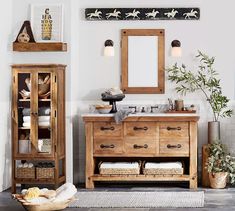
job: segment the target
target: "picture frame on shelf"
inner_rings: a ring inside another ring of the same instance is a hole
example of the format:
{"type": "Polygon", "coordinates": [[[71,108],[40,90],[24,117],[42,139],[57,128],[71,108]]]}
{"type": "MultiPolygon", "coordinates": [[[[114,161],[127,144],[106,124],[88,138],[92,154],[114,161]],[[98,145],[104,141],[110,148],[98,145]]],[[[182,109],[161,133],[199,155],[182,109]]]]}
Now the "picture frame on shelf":
{"type": "Polygon", "coordinates": [[[61,4],[31,4],[31,25],[32,29],[36,42],[63,42],[63,5],[61,4]]]}

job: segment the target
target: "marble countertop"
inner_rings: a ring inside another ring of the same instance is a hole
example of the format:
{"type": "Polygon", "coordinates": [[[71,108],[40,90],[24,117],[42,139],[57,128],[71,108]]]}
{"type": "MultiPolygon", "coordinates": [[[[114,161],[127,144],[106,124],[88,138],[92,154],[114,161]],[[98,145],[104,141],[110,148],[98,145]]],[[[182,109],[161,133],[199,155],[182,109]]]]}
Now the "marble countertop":
{"type": "MultiPolygon", "coordinates": [[[[197,113],[134,113],[136,114],[131,114],[127,116],[130,117],[146,117],[144,116],[149,117],[175,117],[180,116],[193,117],[191,116],[196,117],[200,115],[197,113]]],[[[83,116],[81,117],[112,117],[115,115],[113,114],[107,114],[91,113],[86,113],[81,115],[83,116]]]]}

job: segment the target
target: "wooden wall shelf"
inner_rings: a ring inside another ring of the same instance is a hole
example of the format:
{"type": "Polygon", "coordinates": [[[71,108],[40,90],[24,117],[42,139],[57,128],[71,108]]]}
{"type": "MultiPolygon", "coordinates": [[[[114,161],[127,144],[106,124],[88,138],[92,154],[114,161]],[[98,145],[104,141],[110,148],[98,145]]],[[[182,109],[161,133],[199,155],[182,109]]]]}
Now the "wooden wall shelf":
{"type": "Polygon", "coordinates": [[[50,52],[57,51],[63,51],[63,52],[67,51],[67,43],[58,42],[54,43],[20,43],[14,42],[13,45],[13,51],[24,52],[33,52],[48,51],[52,51],[50,52]]]}

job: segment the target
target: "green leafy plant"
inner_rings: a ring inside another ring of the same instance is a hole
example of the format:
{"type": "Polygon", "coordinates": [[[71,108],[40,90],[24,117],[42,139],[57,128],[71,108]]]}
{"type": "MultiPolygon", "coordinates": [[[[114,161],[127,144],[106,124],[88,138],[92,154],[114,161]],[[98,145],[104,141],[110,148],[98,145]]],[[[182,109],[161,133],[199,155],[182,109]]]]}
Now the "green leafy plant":
{"type": "Polygon", "coordinates": [[[222,89],[220,83],[220,79],[217,78],[218,74],[214,69],[213,66],[215,59],[214,57],[210,57],[198,50],[198,54],[196,57],[199,59],[200,63],[196,72],[188,70],[184,64],[180,67],[176,64],[166,70],[168,73],[168,79],[173,82],[177,83],[176,91],[181,94],[185,95],[189,92],[201,91],[210,105],[212,109],[213,113],[213,120],[218,121],[220,117],[231,117],[232,113],[232,109],[228,109],[228,104],[229,100],[226,96],[222,95],[222,89]]]}
{"type": "Polygon", "coordinates": [[[228,174],[230,183],[233,184],[235,183],[235,160],[227,151],[227,149],[225,145],[218,142],[216,142],[214,143],[209,145],[208,150],[208,159],[206,163],[207,172],[212,173],[227,172],[228,174]]]}

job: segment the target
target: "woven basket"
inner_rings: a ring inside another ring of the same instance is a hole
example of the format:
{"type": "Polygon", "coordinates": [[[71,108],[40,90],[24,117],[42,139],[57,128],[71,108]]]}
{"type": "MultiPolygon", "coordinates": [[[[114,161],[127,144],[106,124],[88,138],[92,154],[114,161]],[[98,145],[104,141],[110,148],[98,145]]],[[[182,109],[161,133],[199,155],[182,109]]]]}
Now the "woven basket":
{"type": "Polygon", "coordinates": [[[219,188],[220,189],[225,188],[227,183],[227,179],[228,173],[226,172],[220,172],[218,173],[209,173],[209,179],[211,188],[215,188],[215,189],[219,188]]]}
{"type": "MultiPolygon", "coordinates": [[[[145,163],[144,161],[142,166],[143,174],[148,175],[183,175],[184,171],[184,170],[183,166],[182,168],[168,168],[170,169],[162,168],[152,168],[146,169],[145,167],[145,163]]],[[[183,165],[184,167],[184,164],[183,165]]]]}
{"type": "Polygon", "coordinates": [[[17,167],[16,170],[16,178],[30,178],[35,179],[35,167],[29,168],[17,167]]]}
{"type": "Polygon", "coordinates": [[[105,175],[136,175],[140,174],[140,168],[141,164],[139,161],[139,167],[137,168],[100,168],[100,167],[102,163],[101,161],[98,166],[99,166],[99,170],[100,174],[105,175]]]}
{"type": "Polygon", "coordinates": [[[45,168],[37,167],[36,170],[36,178],[39,179],[54,179],[54,172],[55,168],[54,167],[52,168],[45,168]]]}

